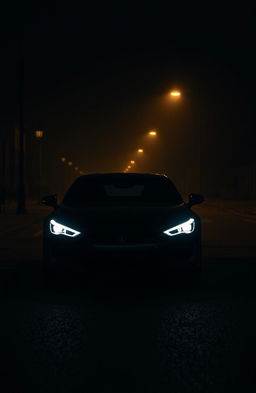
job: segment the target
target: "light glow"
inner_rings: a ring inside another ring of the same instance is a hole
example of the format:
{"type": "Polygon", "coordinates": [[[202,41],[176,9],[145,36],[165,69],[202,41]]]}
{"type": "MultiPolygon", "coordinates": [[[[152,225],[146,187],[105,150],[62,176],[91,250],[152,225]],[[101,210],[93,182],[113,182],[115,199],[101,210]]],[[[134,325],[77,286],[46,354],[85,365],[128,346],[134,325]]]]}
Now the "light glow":
{"type": "Polygon", "coordinates": [[[131,167],[131,165],[128,165],[128,169],[132,168],[131,167]]]}
{"type": "Polygon", "coordinates": [[[69,161],[68,164],[68,166],[72,166],[73,165],[72,161],[69,161]]]}
{"type": "Polygon", "coordinates": [[[193,232],[195,227],[195,220],[192,218],[190,218],[190,219],[181,224],[180,224],[165,231],[163,233],[169,236],[175,236],[183,233],[188,234],[193,232]]]}
{"type": "Polygon", "coordinates": [[[181,94],[180,91],[174,90],[175,91],[171,91],[169,94],[174,97],[178,97],[182,95],[181,94]]]}
{"type": "Polygon", "coordinates": [[[148,132],[148,135],[152,136],[156,136],[157,134],[158,133],[154,130],[152,130],[148,132]]]}
{"type": "Polygon", "coordinates": [[[50,232],[55,235],[62,235],[70,237],[74,237],[80,234],[81,233],[77,231],[64,225],[59,223],[52,219],[50,222],[50,232]]]}
{"type": "Polygon", "coordinates": [[[36,130],[34,133],[36,138],[38,139],[42,139],[43,137],[44,132],[41,130],[36,130]]]}
{"type": "Polygon", "coordinates": [[[131,164],[135,164],[135,161],[133,160],[130,161],[131,164]]]}
{"type": "Polygon", "coordinates": [[[64,162],[67,160],[66,157],[61,157],[61,161],[64,162]]]}
{"type": "Polygon", "coordinates": [[[143,153],[144,151],[144,150],[140,148],[136,151],[138,151],[138,153],[143,153]]]}

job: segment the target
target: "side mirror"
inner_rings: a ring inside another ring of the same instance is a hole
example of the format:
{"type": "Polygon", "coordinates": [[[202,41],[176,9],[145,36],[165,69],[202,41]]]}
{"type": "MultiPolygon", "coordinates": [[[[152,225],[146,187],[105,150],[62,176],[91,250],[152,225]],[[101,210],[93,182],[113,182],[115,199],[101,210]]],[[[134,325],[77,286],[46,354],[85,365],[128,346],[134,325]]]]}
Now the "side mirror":
{"type": "Polygon", "coordinates": [[[204,197],[203,196],[199,194],[195,194],[191,193],[190,195],[189,193],[189,199],[188,206],[190,207],[194,205],[200,204],[204,201],[204,197]]]}
{"type": "Polygon", "coordinates": [[[48,206],[50,206],[54,208],[55,209],[57,209],[58,205],[57,200],[57,196],[55,193],[54,195],[50,195],[46,196],[42,199],[41,204],[48,206]]]}

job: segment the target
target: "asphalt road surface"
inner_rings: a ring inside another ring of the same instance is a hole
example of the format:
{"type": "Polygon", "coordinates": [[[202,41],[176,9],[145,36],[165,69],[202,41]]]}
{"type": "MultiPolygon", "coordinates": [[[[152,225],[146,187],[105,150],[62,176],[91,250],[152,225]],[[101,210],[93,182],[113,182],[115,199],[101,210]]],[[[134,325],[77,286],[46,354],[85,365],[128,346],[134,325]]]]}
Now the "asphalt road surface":
{"type": "Polygon", "coordinates": [[[1,260],[0,268],[1,310],[0,331],[1,375],[1,393],[19,393],[24,391],[45,392],[131,393],[136,392],[158,393],[167,392],[220,392],[235,391],[248,392],[256,390],[256,252],[255,232],[256,219],[250,216],[237,214],[205,205],[196,208],[203,221],[204,255],[204,274],[202,287],[189,286],[189,280],[182,281],[157,275],[111,275],[107,278],[100,275],[87,279],[81,276],[74,281],[65,280],[54,288],[45,286],[40,273],[41,213],[31,215],[14,228],[10,227],[0,233],[1,260]]]}

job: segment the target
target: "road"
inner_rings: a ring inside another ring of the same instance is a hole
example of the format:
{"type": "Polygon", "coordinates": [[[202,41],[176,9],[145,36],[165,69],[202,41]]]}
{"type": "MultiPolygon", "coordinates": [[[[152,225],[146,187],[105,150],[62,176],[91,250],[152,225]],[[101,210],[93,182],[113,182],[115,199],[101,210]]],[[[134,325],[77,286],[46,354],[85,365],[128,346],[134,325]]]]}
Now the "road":
{"type": "Polygon", "coordinates": [[[205,205],[194,209],[201,215],[203,225],[204,259],[204,275],[202,287],[194,288],[173,280],[167,281],[162,277],[92,277],[89,281],[81,279],[74,284],[48,289],[42,283],[39,267],[41,236],[40,227],[43,214],[31,215],[14,230],[7,227],[0,233],[1,259],[1,299],[2,317],[0,335],[2,386],[1,391],[16,393],[31,390],[38,392],[86,392],[91,393],[122,392],[197,392],[256,391],[256,289],[255,285],[256,265],[255,218],[205,205]]]}

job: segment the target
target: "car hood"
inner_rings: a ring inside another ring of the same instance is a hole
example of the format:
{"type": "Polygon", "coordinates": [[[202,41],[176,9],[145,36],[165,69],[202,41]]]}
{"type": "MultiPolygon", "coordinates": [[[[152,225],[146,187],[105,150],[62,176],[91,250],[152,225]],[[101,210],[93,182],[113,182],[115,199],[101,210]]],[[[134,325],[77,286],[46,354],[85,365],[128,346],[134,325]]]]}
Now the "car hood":
{"type": "Polygon", "coordinates": [[[172,207],[151,207],[120,206],[116,207],[112,206],[92,207],[66,207],[62,206],[53,213],[50,218],[78,230],[84,228],[95,231],[99,228],[106,230],[110,230],[114,228],[131,228],[139,230],[143,228],[149,230],[160,228],[166,229],[179,224],[187,220],[192,217],[198,217],[184,204],[172,207]]]}

